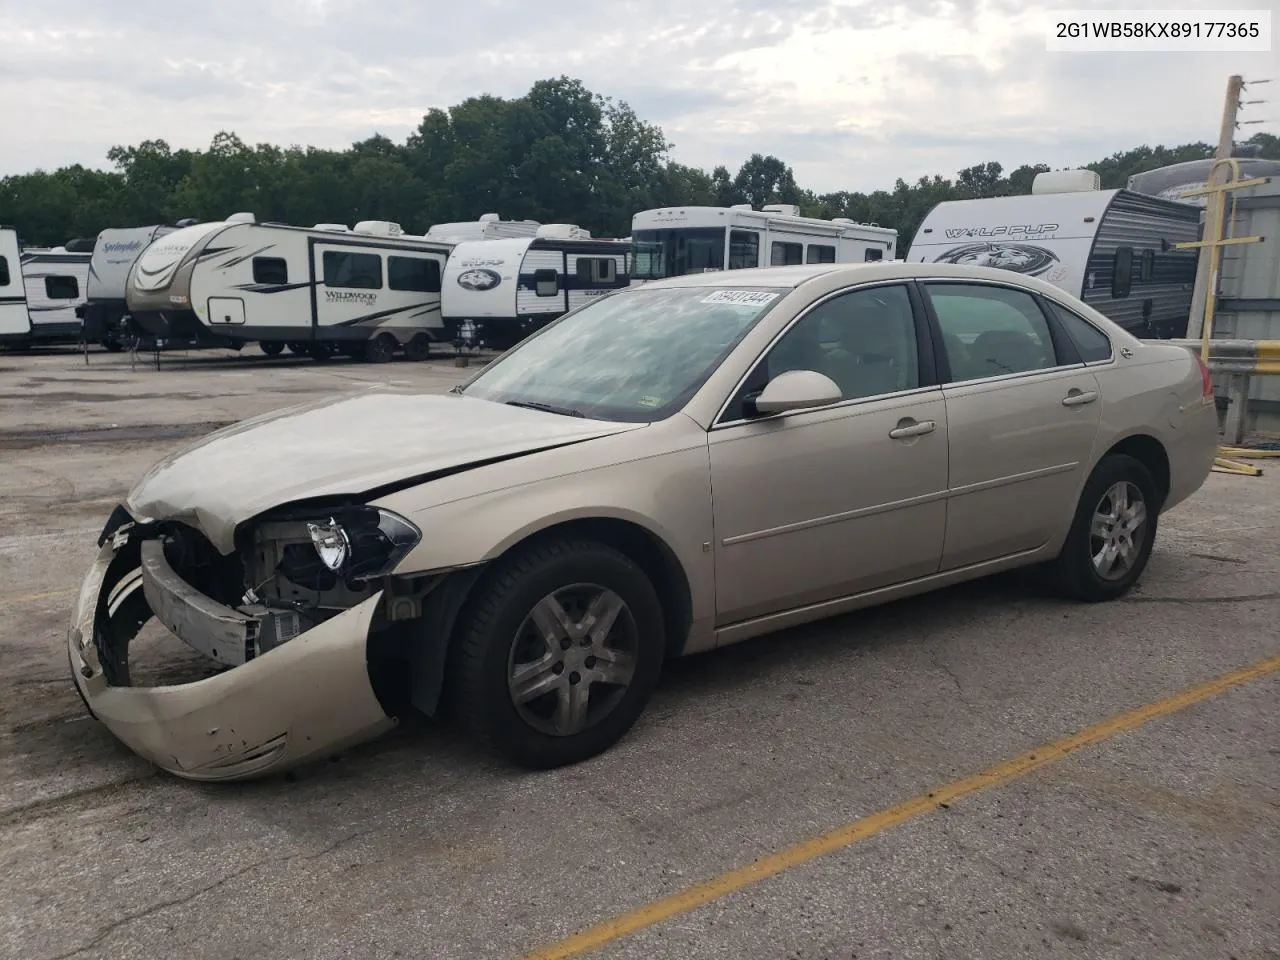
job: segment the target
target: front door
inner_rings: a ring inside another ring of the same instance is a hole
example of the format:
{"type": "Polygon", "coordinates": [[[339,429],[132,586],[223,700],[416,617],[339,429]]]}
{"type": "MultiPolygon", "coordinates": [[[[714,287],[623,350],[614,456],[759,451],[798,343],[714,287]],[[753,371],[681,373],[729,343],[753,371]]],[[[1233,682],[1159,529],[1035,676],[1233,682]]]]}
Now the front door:
{"type": "Polygon", "coordinates": [[[951,379],[944,389],[949,427],[950,488],[943,570],[1000,558],[1041,547],[1068,522],[1090,461],[1103,406],[1098,381],[1062,341],[1056,346],[1047,320],[1034,297],[1023,291],[989,283],[926,282],[922,285],[942,333],[951,379]]]}
{"type": "Polygon", "coordinates": [[[11,230],[0,230],[0,336],[17,337],[29,335],[32,329],[26,300],[20,255],[16,234],[11,230]]]}
{"type": "Polygon", "coordinates": [[[943,394],[920,359],[924,322],[914,314],[907,286],[895,284],[850,290],[824,300],[796,322],[760,362],[710,433],[718,622],[720,626],[934,574],[940,564],[945,524],[947,472],[947,416],[943,394]],[[784,371],[808,368],[826,374],[840,386],[844,400],[828,407],[750,419],[743,400],[784,371]]]}

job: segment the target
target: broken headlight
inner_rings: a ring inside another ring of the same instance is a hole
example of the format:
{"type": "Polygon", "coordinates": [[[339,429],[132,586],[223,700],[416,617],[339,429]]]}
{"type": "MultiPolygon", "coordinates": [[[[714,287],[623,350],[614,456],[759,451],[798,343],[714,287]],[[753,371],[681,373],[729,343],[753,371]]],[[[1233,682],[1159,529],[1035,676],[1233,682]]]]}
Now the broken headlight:
{"type": "Polygon", "coordinates": [[[418,544],[422,534],[412,523],[391,512],[371,507],[352,507],[339,510],[323,519],[307,522],[307,528],[318,559],[326,569],[346,580],[366,580],[386,575],[418,544]]]}

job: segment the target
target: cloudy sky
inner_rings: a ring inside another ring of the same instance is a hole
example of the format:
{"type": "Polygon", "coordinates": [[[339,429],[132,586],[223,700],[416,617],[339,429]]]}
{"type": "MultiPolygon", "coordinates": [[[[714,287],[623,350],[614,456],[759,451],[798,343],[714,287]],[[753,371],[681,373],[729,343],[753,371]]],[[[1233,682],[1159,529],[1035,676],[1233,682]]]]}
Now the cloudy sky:
{"type": "MultiPolygon", "coordinates": [[[[104,167],[108,147],[161,137],[175,146],[203,148],[218,129],[231,129],[248,141],[340,147],[377,132],[402,141],[427,109],[483,93],[518,97],[537,79],[568,73],[596,92],[629,101],[644,118],[661,125],[681,163],[736,166],[752,152],[773,153],[792,165],[801,184],[820,190],[869,189],[994,159],[1010,168],[1024,162],[1083,163],[1141,143],[1215,142],[1227,75],[1277,79],[1247,96],[1273,102],[1248,108],[1244,119],[1271,118],[1267,124],[1242,128],[1241,136],[1280,129],[1280,43],[1269,53],[1050,53],[1045,50],[1046,10],[1059,5],[1019,0],[538,0],[128,0],[0,1],[0,175],[75,163],[104,167]]],[[[1130,9],[1181,7],[1214,11],[1274,5],[1275,0],[1127,4],[1130,9]]],[[[1076,0],[1072,8],[1106,7],[1076,0]]]]}

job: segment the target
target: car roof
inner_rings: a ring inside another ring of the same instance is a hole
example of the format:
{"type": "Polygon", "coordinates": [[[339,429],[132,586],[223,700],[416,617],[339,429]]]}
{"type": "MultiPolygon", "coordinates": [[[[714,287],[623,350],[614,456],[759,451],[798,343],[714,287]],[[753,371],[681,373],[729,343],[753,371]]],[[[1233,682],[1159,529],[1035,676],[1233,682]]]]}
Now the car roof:
{"type": "Polygon", "coordinates": [[[642,285],[639,289],[694,287],[738,288],[751,287],[794,288],[820,277],[852,283],[921,277],[986,280],[1021,286],[1045,292],[1051,289],[1061,295],[1063,291],[1035,278],[999,268],[962,264],[926,263],[908,263],[901,261],[873,261],[853,263],[835,263],[764,267],[689,274],[652,281],[642,285]]]}

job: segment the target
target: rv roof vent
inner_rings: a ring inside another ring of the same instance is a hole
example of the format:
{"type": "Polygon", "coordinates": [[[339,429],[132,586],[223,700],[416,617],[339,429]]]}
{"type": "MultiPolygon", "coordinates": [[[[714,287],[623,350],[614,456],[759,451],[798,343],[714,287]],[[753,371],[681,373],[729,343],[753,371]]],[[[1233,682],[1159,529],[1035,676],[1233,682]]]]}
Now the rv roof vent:
{"type": "Polygon", "coordinates": [[[195,218],[183,218],[175,222],[174,226],[181,228],[196,225],[199,221],[195,218]]]}
{"type": "Polygon", "coordinates": [[[500,222],[500,215],[497,213],[490,213],[482,214],[478,219],[479,222],[500,222]]]}
{"type": "Polygon", "coordinates": [[[1037,174],[1033,181],[1032,188],[1032,195],[1069,193],[1101,190],[1100,176],[1096,171],[1085,169],[1049,171],[1037,174]]]}
{"type": "Polygon", "coordinates": [[[767,204],[761,207],[763,212],[774,213],[786,216],[796,217],[800,217],[800,208],[798,205],[784,204],[767,204]]]}
{"type": "Polygon", "coordinates": [[[744,204],[737,204],[731,205],[730,209],[735,210],[752,211],[753,209],[752,205],[748,203],[744,204]]]}
{"type": "Polygon", "coordinates": [[[354,232],[378,236],[393,237],[402,235],[404,232],[400,224],[395,222],[370,220],[358,222],[353,228],[354,232]]]}
{"type": "Polygon", "coordinates": [[[349,228],[346,224],[336,223],[316,223],[312,229],[335,232],[350,232],[349,228]]]}
{"type": "Polygon", "coordinates": [[[227,217],[225,222],[234,223],[256,223],[256,216],[251,212],[237,212],[227,217]]]}
{"type": "Polygon", "coordinates": [[[581,239],[588,238],[590,234],[577,225],[562,223],[552,223],[539,226],[536,232],[536,236],[542,238],[567,239],[581,239]]]}

